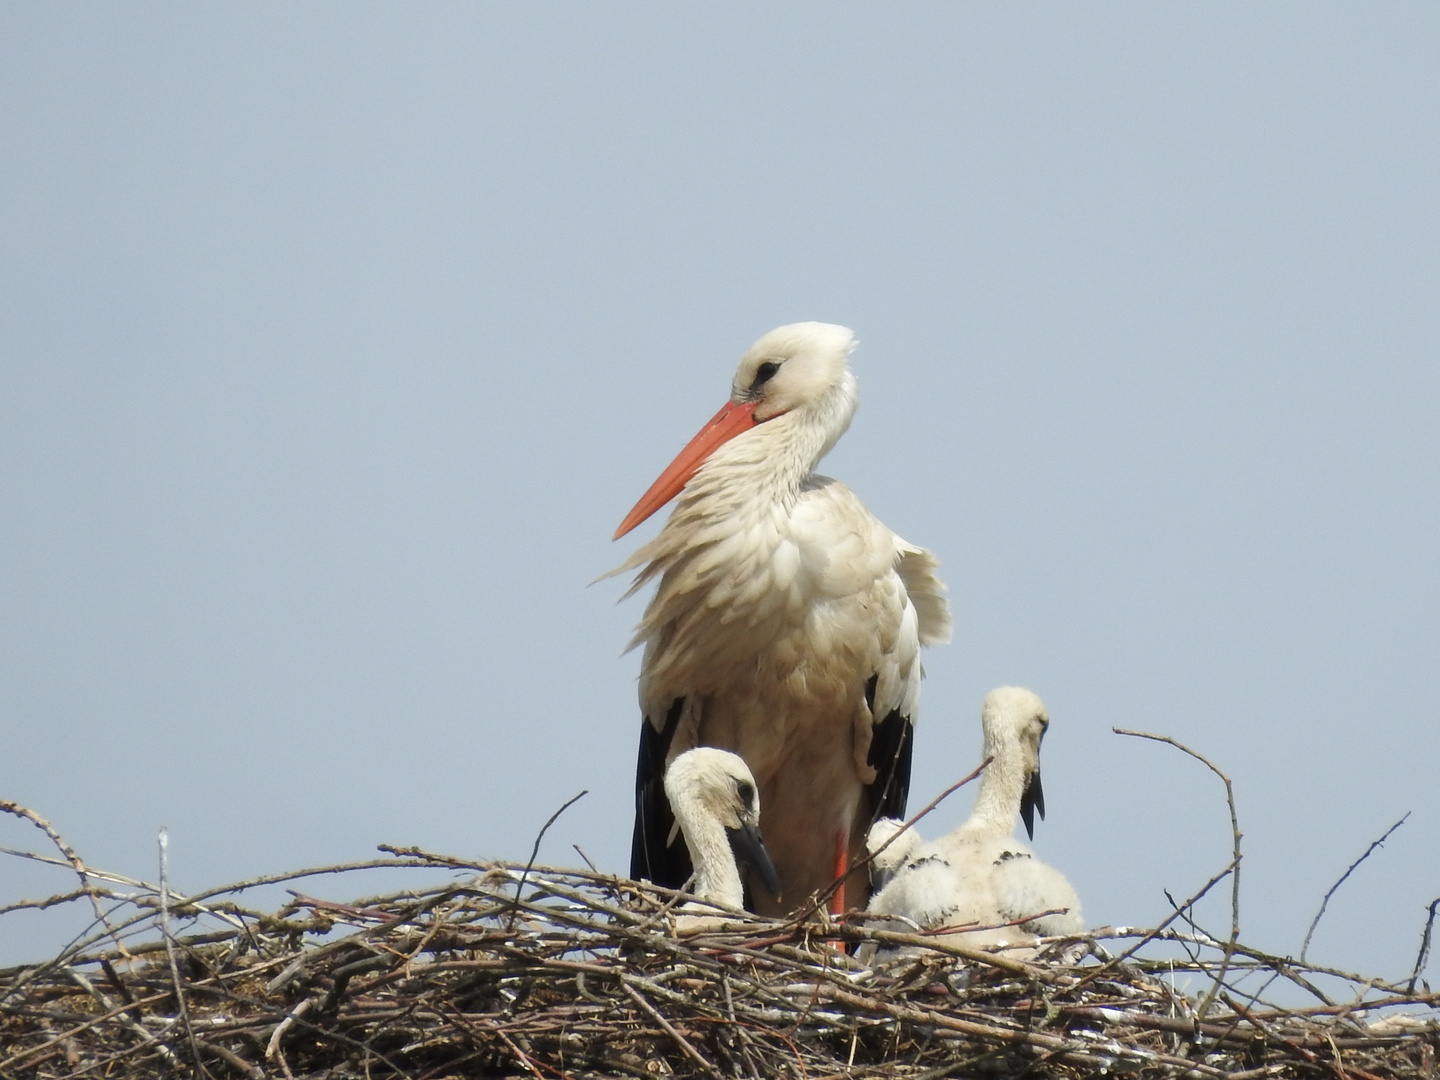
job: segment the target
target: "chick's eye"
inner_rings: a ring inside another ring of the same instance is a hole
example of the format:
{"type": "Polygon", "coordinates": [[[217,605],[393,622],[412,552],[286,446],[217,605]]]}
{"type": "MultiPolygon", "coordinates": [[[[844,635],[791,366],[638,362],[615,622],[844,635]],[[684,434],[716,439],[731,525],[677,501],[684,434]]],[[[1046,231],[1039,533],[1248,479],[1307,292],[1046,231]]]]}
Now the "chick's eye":
{"type": "Polygon", "coordinates": [[[757,369],[750,388],[752,393],[756,391],[775,375],[781,365],[775,361],[764,361],[757,369]]]}
{"type": "Polygon", "coordinates": [[[754,794],[754,788],[748,781],[739,781],[737,784],[737,793],[743,806],[747,808],[753,806],[754,794]]]}

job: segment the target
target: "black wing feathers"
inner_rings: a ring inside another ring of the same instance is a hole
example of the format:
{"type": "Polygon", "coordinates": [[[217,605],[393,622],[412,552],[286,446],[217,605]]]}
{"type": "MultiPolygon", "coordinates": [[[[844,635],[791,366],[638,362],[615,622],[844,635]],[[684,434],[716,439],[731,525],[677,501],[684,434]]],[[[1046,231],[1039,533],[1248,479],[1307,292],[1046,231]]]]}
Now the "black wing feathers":
{"type": "MultiPolygon", "coordinates": [[[[874,726],[866,763],[876,770],[876,779],[867,789],[871,823],[883,817],[904,818],[911,776],[913,745],[911,721],[897,710],[893,710],[874,726]]],[[[873,675],[866,685],[866,700],[873,714],[877,677],[873,675]]]]}
{"type": "Polygon", "coordinates": [[[681,716],[684,698],[676,698],[668,712],[663,729],[658,732],[648,718],[642,720],[636,780],[636,807],[632,846],[630,876],[671,888],[680,888],[691,875],[692,869],[688,851],[682,839],[677,838],[675,844],[666,844],[675,822],[663,785],[667,755],[681,716]]]}

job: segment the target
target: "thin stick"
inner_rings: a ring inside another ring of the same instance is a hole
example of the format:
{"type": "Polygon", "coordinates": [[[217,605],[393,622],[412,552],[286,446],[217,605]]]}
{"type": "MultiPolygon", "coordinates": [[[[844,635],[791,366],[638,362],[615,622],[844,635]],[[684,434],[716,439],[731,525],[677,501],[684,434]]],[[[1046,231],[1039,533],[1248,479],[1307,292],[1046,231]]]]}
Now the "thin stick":
{"type": "Polygon", "coordinates": [[[1239,936],[1239,913],[1241,846],[1242,833],[1239,829],[1231,779],[1209,760],[1171,737],[1125,729],[1111,728],[1117,734],[1167,743],[1202,763],[1224,782],[1232,829],[1233,855],[1230,870],[1232,874],[1231,904],[1232,920],[1231,934],[1213,985],[1196,1010],[1197,1022],[1202,1021],[1223,986],[1223,980],[1233,956],[1239,936]]]}
{"type": "Polygon", "coordinates": [[[950,795],[979,776],[994,758],[986,758],[975,770],[943,791],[920,811],[904,823],[884,844],[849,867],[844,875],[835,879],[827,888],[817,895],[814,902],[797,917],[802,921],[817,913],[851,873],[870,864],[879,855],[919,821],[935,809],[950,795]]]}
{"type": "MultiPolygon", "coordinates": [[[[588,789],[583,789],[578,794],[567,801],[555,811],[541,828],[535,839],[530,856],[517,884],[515,898],[517,905],[521,898],[526,881],[537,857],[539,848],[545,834],[554,823],[567,809],[581,798],[588,794],[588,789]]],[[[513,930],[515,921],[519,913],[518,905],[516,909],[512,914],[506,931],[513,930]]]]}
{"type": "Polygon", "coordinates": [[[1428,907],[1428,916],[1422,936],[1421,946],[1416,961],[1407,989],[1407,993],[1413,994],[1418,980],[1426,964],[1431,946],[1433,925],[1436,919],[1437,910],[1440,906],[1440,898],[1436,898],[1428,907]]]}
{"type": "Polygon", "coordinates": [[[598,872],[598,869],[594,863],[578,844],[571,844],[572,848],[576,851],[589,869],[593,872],[598,872]]]}
{"type": "Polygon", "coordinates": [[[1299,957],[1304,962],[1314,932],[1325,912],[1330,899],[1356,868],[1367,858],[1407,820],[1410,815],[1408,811],[1377,839],[1371,842],[1365,851],[1345,871],[1324,895],[1319,908],[1305,935],[1299,957]]]}
{"type": "Polygon", "coordinates": [[[713,1075],[719,1075],[718,1070],[698,1052],[692,1044],[641,994],[627,980],[623,980],[620,988],[645,1012],[652,1018],[670,1035],[685,1054],[693,1060],[706,1072],[713,1075]]]}
{"type": "Polygon", "coordinates": [[[960,788],[977,778],[994,759],[988,756],[975,770],[946,789],[920,811],[908,820],[882,845],[859,862],[851,870],[870,864],[874,858],[887,849],[902,834],[908,831],[920,820],[938,807],[941,802],[960,788]]]}
{"type": "MultiPolygon", "coordinates": [[[[113,1016],[125,1027],[138,1037],[142,1043],[157,1038],[156,1034],[146,1030],[142,1024],[125,1010],[116,1011],[114,1004],[76,968],[64,968],[64,972],[73,981],[93,997],[108,1016],[113,1016]]],[[[163,1058],[172,1066],[179,1067],[181,1062],[168,1045],[159,1042],[157,1049],[163,1058]]],[[[121,984],[126,996],[133,1002],[133,996],[121,984]]]]}
{"type": "MultiPolygon", "coordinates": [[[[60,851],[68,864],[79,877],[81,888],[90,899],[97,920],[109,930],[109,926],[89,878],[89,871],[74,849],[64,840],[52,824],[35,812],[11,800],[0,800],[0,810],[28,821],[43,832],[60,851]]],[[[24,856],[30,853],[15,852],[24,856]]],[[[41,861],[48,861],[40,857],[36,857],[41,861]]]]}
{"type": "Polygon", "coordinates": [[[1101,966],[1086,974],[1072,989],[1076,990],[1092,982],[1115,968],[1150,941],[1160,937],[1167,927],[1208,893],[1211,888],[1222,880],[1235,869],[1233,863],[1210,879],[1206,883],[1199,891],[1174,910],[1165,920],[1139,938],[1137,942],[1101,966]]]}
{"type": "Polygon", "coordinates": [[[503,1029],[495,1025],[492,1029],[500,1040],[504,1042],[518,1061],[525,1065],[532,1074],[539,1080],[545,1080],[545,1077],[531,1057],[524,1052],[503,1029]]]}
{"type": "Polygon", "coordinates": [[[178,1008],[196,1067],[201,1075],[208,1078],[209,1074],[201,1058],[182,987],[170,919],[168,871],[168,829],[162,826],[158,835],[161,925],[178,1008]]]}

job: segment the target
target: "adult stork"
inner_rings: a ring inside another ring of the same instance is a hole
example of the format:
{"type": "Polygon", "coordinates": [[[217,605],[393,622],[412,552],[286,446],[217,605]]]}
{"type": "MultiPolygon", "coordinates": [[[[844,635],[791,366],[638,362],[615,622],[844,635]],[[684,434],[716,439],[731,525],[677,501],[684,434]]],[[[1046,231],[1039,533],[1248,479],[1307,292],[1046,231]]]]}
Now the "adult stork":
{"type": "Polygon", "coordinates": [[[679,888],[692,872],[661,785],[668,762],[692,747],[708,745],[739,753],[755,775],[766,812],[767,845],[783,886],[783,905],[764,889],[750,888],[749,903],[762,914],[780,914],[844,876],[831,910],[864,903],[869,891],[863,871],[848,877],[874,819],[903,814],[908,794],[914,721],[921,677],[919,647],[949,641],[951,621],[934,555],[903,540],[872,515],[847,487],[813,470],[848,427],[857,404],[857,383],[846,362],[855,338],[846,327],[805,321],[765,334],[741,359],[728,401],[679,454],[625,518],[614,536],[619,539],[678,494],[679,500],[662,531],[613,573],[642,567],[627,597],[656,577],[660,581],[630,646],[645,644],[639,689],[642,710],[631,875],[679,888]]]}

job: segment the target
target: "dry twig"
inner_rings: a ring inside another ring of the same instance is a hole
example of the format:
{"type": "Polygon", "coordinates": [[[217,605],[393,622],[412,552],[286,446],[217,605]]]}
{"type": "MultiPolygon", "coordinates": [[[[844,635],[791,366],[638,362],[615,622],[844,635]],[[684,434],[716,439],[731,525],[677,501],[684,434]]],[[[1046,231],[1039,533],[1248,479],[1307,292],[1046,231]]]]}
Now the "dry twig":
{"type": "Polygon", "coordinates": [[[1232,830],[1232,859],[1229,869],[1232,884],[1231,895],[1232,924],[1230,937],[1214,983],[1197,1008],[1197,1017],[1202,1020],[1224,985],[1224,980],[1239,937],[1239,914],[1241,847],[1242,834],[1239,828],[1232,783],[1229,777],[1205,757],[1169,736],[1116,728],[1111,728],[1115,733],[1169,744],[1202,763],[1224,782],[1232,830]]]}
{"type": "Polygon", "coordinates": [[[1319,909],[1308,927],[1300,952],[1300,959],[1305,960],[1313,934],[1326,910],[1330,899],[1356,868],[1362,863],[1396,831],[1399,827],[1403,825],[1410,815],[1409,810],[1378,838],[1370,843],[1366,849],[1345,871],[1323,896],[1319,909]]]}
{"type": "Polygon", "coordinates": [[[1412,974],[1407,987],[1408,992],[1413,993],[1416,985],[1426,965],[1431,946],[1433,928],[1436,918],[1437,910],[1440,906],[1440,898],[1436,898],[1428,907],[1428,915],[1422,935],[1421,943],[1412,974]]]}

